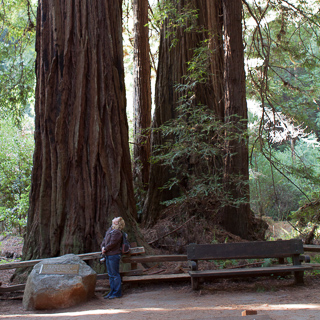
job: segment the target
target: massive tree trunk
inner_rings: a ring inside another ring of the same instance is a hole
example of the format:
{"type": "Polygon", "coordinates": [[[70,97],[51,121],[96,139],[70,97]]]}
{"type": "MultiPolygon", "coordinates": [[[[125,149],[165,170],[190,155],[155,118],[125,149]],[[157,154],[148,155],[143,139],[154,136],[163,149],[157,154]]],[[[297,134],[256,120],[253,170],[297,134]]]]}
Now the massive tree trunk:
{"type": "Polygon", "coordinates": [[[133,100],[134,112],[134,169],[133,167],[135,185],[146,190],[149,179],[150,161],[150,137],[151,115],[151,98],[150,59],[149,54],[150,50],[149,45],[149,29],[147,25],[148,21],[148,0],[133,0],[134,22],[134,32],[135,36],[134,45],[134,96],[133,100]]]}
{"type": "Polygon", "coordinates": [[[35,111],[35,151],[27,230],[23,252],[24,259],[62,255],[68,253],[79,253],[97,251],[104,234],[114,216],[122,216],[126,221],[128,230],[134,230],[135,208],[128,141],[123,62],[121,26],[122,0],[53,0],[47,1],[39,0],[38,7],[36,49],[37,53],[36,68],[37,81],[35,111]]]}
{"type": "MultiPolygon", "coordinates": [[[[213,51],[211,58],[211,66],[217,71],[211,75],[206,83],[198,85],[195,90],[195,96],[194,105],[200,103],[215,111],[218,117],[222,119],[224,111],[223,109],[222,82],[223,71],[222,60],[222,23],[219,16],[221,8],[221,0],[199,0],[183,1],[174,1],[180,15],[185,5],[191,5],[198,10],[199,14],[197,21],[198,29],[191,32],[186,32],[186,27],[178,27],[174,30],[170,30],[170,19],[166,20],[162,28],[160,41],[158,73],[156,82],[155,103],[155,111],[152,123],[152,128],[156,129],[169,120],[177,116],[176,108],[180,97],[188,93],[175,90],[175,85],[185,83],[184,77],[187,73],[188,63],[193,56],[193,49],[200,46],[203,40],[210,38],[209,46],[213,51]],[[168,36],[168,32],[176,31],[173,35],[168,36]],[[218,81],[217,86],[212,83],[218,81]],[[172,46],[174,39],[176,44],[172,46]]],[[[163,190],[159,189],[170,179],[169,169],[161,164],[151,164],[149,187],[146,201],[143,212],[143,222],[147,225],[151,225],[155,223],[159,216],[160,211],[164,208],[160,202],[172,199],[179,194],[179,189],[163,190]]],[[[152,148],[164,144],[166,140],[159,131],[153,131],[151,136],[152,148]]]]}
{"type": "Polygon", "coordinates": [[[227,206],[224,211],[224,227],[229,231],[244,238],[248,238],[248,226],[250,213],[249,196],[249,189],[248,152],[247,139],[242,137],[240,141],[237,135],[246,133],[247,129],[247,113],[244,64],[244,53],[242,35],[242,5],[241,0],[223,0],[224,29],[225,67],[224,79],[225,91],[225,120],[234,124],[229,133],[235,134],[235,138],[228,141],[227,148],[228,155],[225,164],[225,182],[228,189],[235,202],[241,200],[239,206],[227,206]]]}

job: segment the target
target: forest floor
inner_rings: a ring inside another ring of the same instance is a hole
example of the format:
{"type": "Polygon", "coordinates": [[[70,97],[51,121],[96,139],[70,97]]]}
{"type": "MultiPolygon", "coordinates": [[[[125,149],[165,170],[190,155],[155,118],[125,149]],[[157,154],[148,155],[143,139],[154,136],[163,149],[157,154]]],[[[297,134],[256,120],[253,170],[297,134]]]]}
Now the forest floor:
{"type": "MultiPolygon", "coordinates": [[[[27,311],[23,309],[22,304],[23,292],[9,293],[0,294],[0,319],[57,319],[61,320],[80,319],[88,319],[101,320],[106,318],[111,319],[131,320],[150,319],[154,320],[161,319],[206,319],[223,320],[234,319],[289,320],[320,319],[320,275],[306,273],[304,286],[295,286],[293,278],[253,278],[237,280],[225,279],[203,284],[201,290],[195,291],[191,290],[190,282],[169,283],[154,283],[134,285],[124,284],[123,289],[124,296],[120,299],[108,300],[103,299],[103,295],[107,290],[107,280],[99,280],[95,297],[86,303],[66,309],[50,311],[27,311]],[[240,313],[245,310],[257,310],[257,315],[243,318],[240,313]]],[[[12,236],[0,239],[0,258],[11,253],[21,254],[22,244],[22,238],[12,236]]],[[[10,278],[14,270],[0,271],[0,281],[3,287],[10,285],[10,278]]],[[[283,224],[280,229],[283,230],[283,224]]]]}

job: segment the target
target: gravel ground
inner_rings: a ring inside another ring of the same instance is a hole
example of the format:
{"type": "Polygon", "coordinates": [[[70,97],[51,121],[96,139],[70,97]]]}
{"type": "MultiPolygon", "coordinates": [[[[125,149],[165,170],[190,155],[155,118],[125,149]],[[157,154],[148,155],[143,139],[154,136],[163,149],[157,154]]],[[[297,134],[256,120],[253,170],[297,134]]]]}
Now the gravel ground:
{"type": "Polygon", "coordinates": [[[104,300],[101,293],[97,293],[95,298],[84,304],[63,310],[55,311],[23,311],[21,300],[0,300],[0,319],[22,319],[26,320],[37,319],[57,319],[61,320],[80,319],[92,319],[96,320],[109,319],[133,320],[148,319],[224,319],[239,319],[243,310],[256,310],[258,316],[241,318],[246,319],[302,320],[319,319],[320,309],[319,297],[320,291],[317,286],[310,288],[306,285],[302,287],[288,286],[274,288],[275,291],[257,292],[253,285],[246,282],[239,282],[240,290],[236,292],[234,287],[223,290],[219,283],[215,291],[216,285],[211,284],[205,285],[203,290],[195,292],[190,289],[190,284],[172,284],[148,285],[126,289],[124,296],[120,299],[104,300]]]}

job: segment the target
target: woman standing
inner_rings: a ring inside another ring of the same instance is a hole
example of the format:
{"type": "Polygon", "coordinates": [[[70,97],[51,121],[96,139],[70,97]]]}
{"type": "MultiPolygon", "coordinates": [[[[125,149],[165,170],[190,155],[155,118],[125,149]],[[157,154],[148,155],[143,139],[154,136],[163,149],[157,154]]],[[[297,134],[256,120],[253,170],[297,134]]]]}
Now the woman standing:
{"type": "Polygon", "coordinates": [[[125,227],[125,222],[122,217],[117,217],[112,220],[112,225],[107,231],[104,239],[101,245],[102,254],[106,255],[106,265],[109,278],[110,286],[110,292],[103,298],[108,299],[120,298],[122,296],[121,281],[121,277],[119,272],[119,268],[121,256],[122,232],[121,230],[125,227]]]}

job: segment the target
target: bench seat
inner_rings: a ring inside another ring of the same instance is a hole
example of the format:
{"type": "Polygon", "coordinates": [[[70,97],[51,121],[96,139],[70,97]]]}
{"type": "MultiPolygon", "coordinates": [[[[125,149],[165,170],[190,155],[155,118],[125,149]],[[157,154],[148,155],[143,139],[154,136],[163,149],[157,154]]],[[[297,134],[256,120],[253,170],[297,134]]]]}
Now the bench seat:
{"type": "Polygon", "coordinates": [[[197,271],[188,271],[191,277],[211,277],[244,276],[253,276],[257,275],[258,276],[276,274],[289,273],[301,271],[313,270],[312,266],[300,265],[286,265],[282,266],[263,267],[255,268],[247,268],[225,269],[197,271]]]}

